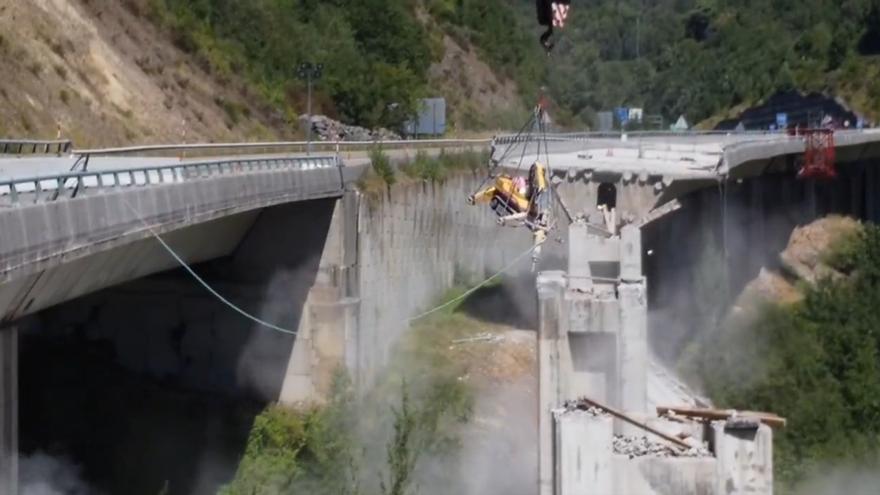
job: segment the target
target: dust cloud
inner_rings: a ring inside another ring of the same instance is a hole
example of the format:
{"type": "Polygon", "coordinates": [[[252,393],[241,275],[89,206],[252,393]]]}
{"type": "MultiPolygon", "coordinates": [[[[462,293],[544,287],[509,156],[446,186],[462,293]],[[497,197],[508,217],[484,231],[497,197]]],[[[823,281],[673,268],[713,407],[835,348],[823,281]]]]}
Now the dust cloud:
{"type": "Polygon", "coordinates": [[[838,467],[818,470],[809,478],[795,487],[792,495],[876,495],[880,486],[880,472],[863,468],[847,467],[838,467]]]}
{"type": "Polygon", "coordinates": [[[42,452],[37,452],[29,456],[22,456],[19,461],[20,479],[20,495],[101,495],[98,491],[91,487],[81,479],[81,469],[72,462],[64,458],[51,456],[42,452]]]}

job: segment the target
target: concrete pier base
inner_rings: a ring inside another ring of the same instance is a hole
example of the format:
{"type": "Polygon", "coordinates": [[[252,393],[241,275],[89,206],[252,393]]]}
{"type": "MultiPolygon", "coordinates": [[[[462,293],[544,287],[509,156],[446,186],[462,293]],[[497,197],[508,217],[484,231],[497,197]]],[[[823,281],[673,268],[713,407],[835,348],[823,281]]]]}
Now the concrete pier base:
{"type": "Polygon", "coordinates": [[[559,477],[558,475],[556,492],[560,495],[610,495],[614,492],[612,488],[613,478],[612,462],[613,450],[613,424],[611,416],[593,417],[584,412],[571,412],[559,416],[556,421],[556,439],[559,477]]]}
{"type": "MultiPolygon", "coordinates": [[[[614,453],[613,442],[613,419],[609,416],[597,416],[581,411],[566,411],[555,414],[557,466],[556,495],[727,495],[726,491],[715,491],[721,474],[723,468],[714,457],[691,458],[649,455],[634,457],[614,453]]],[[[752,493],[770,493],[761,491],[752,493]]]]}
{"type": "Polygon", "coordinates": [[[18,494],[18,327],[0,327],[0,494],[18,494]]]}

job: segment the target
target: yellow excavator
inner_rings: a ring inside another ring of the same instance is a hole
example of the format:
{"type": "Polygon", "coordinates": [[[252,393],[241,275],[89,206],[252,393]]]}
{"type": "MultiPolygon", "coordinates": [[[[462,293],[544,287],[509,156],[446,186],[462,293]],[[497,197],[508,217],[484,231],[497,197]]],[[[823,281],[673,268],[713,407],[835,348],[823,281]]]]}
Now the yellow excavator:
{"type": "Polygon", "coordinates": [[[532,231],[534,240],[533,265],[540,258],[541,246],[547,237],[547,233],[550,229],[551,207],[550,183],[546,166],[536,161],[531,165],[527,178],[505,174],[499,174],[492,184],[467,197],[467,202],[472,205],[488,203],[490,207],[498,216],[498,224],[503,225],[521,223],[532,231]]]}

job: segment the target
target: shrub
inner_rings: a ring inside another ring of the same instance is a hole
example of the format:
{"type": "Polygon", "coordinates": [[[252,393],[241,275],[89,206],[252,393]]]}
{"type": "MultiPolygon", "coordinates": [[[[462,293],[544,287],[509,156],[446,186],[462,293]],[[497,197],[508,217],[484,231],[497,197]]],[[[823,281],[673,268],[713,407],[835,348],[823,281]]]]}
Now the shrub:
{"type": "Polygon", "coordinates": [[[381,178],[388,188],[392,187],[397,181],[395,171],[387,155],[382,150],[380,147],[374,147],[369,153],[369,157],[371,162],[371,166],[376,175],[381,178]]]}

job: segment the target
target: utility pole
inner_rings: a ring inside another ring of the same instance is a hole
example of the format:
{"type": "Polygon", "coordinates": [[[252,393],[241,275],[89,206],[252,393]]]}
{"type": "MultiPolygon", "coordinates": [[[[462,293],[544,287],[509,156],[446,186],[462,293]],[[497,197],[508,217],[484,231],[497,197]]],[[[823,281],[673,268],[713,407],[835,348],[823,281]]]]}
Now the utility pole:
{"type": "Polygon", "coordinates": [[[312,113],[312,87],[313,83],[322,77],[323,65],[319,63],[315,64],[308,62],[299,65],[297,76],[302,80],[306,80],[307,84],[307,154],[311,154],[312,121],[311,123],[312,113]]]}

